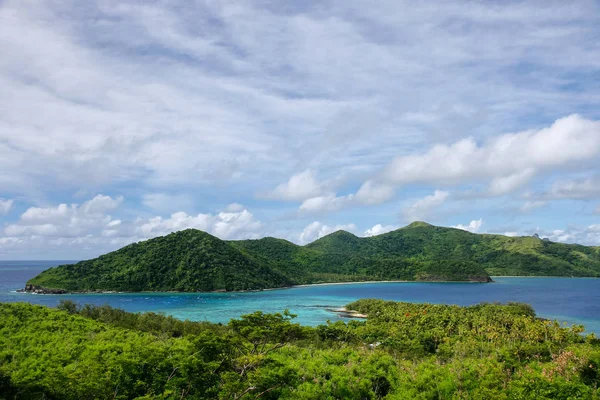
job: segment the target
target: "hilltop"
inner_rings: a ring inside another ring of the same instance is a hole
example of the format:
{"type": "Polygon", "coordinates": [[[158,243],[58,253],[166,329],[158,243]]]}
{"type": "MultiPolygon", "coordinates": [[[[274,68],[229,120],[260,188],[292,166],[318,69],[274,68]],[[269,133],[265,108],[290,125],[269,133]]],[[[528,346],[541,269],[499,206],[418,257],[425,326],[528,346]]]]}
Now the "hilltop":
{"type": "Polygon", "coordinates": [[[293,284],[289,279],[268,266],[255,261],[230,244],[200,230],[189,229],[164,236],[133,244],[94,259],[48,269],[26,283],[31,291],[37,287],[46,289],[62,289],[66,291],[223,291],[261,289],[269,287],[284,287],[293,284]]]}
{"type": "Polygon", "coordinates": [[[26,290],[43,292],[112,291],[218,291],[255,290],[313,283],[391,280],[426,281],[465,281],[488,282],[491,275],[547,276],[600,276],[600,248],[577,245],[555,243],[535,237],[508,237],[500,235],[476,234],[458,229],[434,226],[423,222],[415,222],[403,228],[374,237],[358,237],[346,231],[337,231],[302,247],[286,240],[269,237],[255,240],[224,241],[202,231],[191,229],[133,244],[95,259],[49,269],[27,282],[26,290]]]}

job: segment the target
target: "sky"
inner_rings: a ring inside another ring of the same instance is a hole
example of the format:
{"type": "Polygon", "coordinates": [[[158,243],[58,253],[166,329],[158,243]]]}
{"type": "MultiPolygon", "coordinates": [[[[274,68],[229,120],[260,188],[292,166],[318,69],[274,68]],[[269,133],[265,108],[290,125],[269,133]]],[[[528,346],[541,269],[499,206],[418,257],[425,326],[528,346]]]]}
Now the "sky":
{"type": "Polygon", "coordinates": [[[131,243],[188,228],[201,229],[226,240],[278,236],[302,245],[341,228],[363,237],[381,234],[417,220],[482,233],[537,235],[556,241],[600,246],[600,1],[463,1],[443,2],[330,0],[318,1],[56,1],[0,0],[0,259],[88,259],[131,243]]]}

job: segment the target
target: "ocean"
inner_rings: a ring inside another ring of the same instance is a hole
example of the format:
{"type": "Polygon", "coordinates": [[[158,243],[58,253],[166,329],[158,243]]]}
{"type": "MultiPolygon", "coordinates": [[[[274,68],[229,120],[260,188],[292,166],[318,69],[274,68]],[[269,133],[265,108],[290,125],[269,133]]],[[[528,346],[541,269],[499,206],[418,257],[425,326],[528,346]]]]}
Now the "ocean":
{"type": "Polygon", "coordinates": [[[500,302],[517,301],[531,304],[540,317],[555,319],[564,325],[581,324],[586,327],[586,332],[593,332],[600,336],[600,278],[542,278],[494,277],[495,283],[427,283],[421,282],[399,283],[363,283],[318,285],[243,293],[125,293],[99,294],[45,295],[18,293],[15,291],[24,287],[26,281],[47,268],[73,261],[0,261],[0,302],[27,302],[55,307],[61,299],[69,299],[81,304],[109,305],[133,312],[149,311],[171,315],[177,318],[226,323],[232,318],[259,310],[266,312],[282,312],[285,308],[298,315],[297,322],[307,325],[316,325],[345,318],[332,310],[360,298],[376,298],[388,300],[428,303],[468,305],[484,302],[500,302]]]}

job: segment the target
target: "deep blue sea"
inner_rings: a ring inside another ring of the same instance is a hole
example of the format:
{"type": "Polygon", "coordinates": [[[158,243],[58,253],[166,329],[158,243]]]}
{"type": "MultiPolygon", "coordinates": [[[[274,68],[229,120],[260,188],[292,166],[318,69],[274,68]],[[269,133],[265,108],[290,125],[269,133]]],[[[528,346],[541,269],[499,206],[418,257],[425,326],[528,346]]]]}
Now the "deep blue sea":
{"type": "Polygon", "coordinates": [[[279,312],[287,309],[298,315],[298,322],[308,325],[315,325],[343,318],[328,309],[339,307],[359,298],[377,298],[389,300],[469,305],[481,302],[498,302],[517,301],[531,304],[539,316],[554,319],[567,324],[583,324],[587,331],[600,335],[600,279],[588,278],[494,278],[495,283],[486,284],[470,283],[372,283],[320,285],[245,293],[162,293],[54,295],[40,295],[16,293],[17,289],[23,288],[26,281],[43,270],[68,261],[0,261],[0,302],[26,302],[54,306],[62,299],[70,299],[80,304],[106,304],[133,312],[150,311],[164,313],[181,319],[204,320],[215,322],[226,322],[241,315],[259,310],[266,312],[279,312]]]}

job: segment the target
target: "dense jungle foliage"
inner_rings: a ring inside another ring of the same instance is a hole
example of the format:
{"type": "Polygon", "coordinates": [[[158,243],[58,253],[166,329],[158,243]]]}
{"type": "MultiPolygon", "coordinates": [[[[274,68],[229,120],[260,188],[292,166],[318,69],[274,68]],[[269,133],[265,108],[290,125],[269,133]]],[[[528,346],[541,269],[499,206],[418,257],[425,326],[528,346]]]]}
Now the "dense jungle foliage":
{"type": "Polygon", "coordinates": [[[377,300],[359,300],[346,307],[369,315],[368,320],[330,323],[312,328],[293,323],[294,316],[286,312],[275,314],[253,313],[231,321],[228,325],[183,321],[157,314],[133,314],[106,306],[80,306],[66,300],[56,309],[27,304],[0,304],[0,399],[360,399],[600,399],[600,341],[593,335],[581,336],[582,326],[565,328],[554,322],[536,318],[533,310],[526,304],[484,304],[468,307],[388,302],[377,300]]]}
{"type": "Polygon", "coordinates": [[[292,284],[289,279],[266,264],[259,263],[241,252],[230,244],[202,231],[189,229],[161,237],[129,245],[121,249],[93,259],[74,264],[59,266],[45,271],[26,283],[47,288],[59,288],[71,291],[107,290],[122,291],[185,291],[246,290],[288,286],[292,284]]]}
{"type": "Polygon", "coordinates": [[[450,281],[488,281],[490,275],[559,276],[600,276],[600,248],[555,243],[535,237],[507,237],[499,235],[482,235],[452,228],[437,227],[418,221],[406,227],[374,237],[360,238],[348,232],[338,231],[305,246],[299,246],[282,239],[266,238],[257,240],[223,241],[202,231],[188,230],[133,244],[95,259],[48,269],[27,283],[39,287],[64,289],[70,291],[108,290],[123,291],[183,291],[248,290],[289,286],[295,284],[353,281],[395,280],[450,281]]]}

